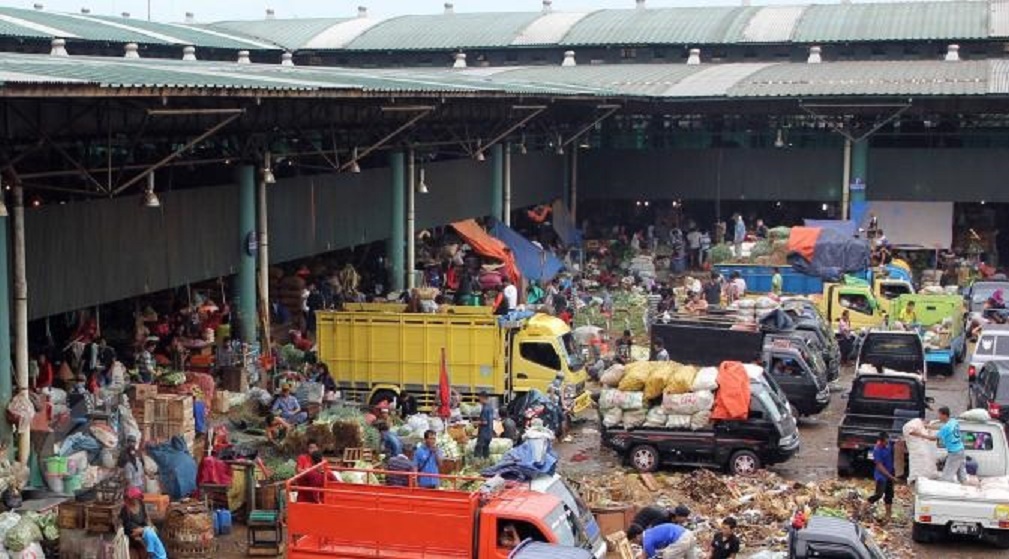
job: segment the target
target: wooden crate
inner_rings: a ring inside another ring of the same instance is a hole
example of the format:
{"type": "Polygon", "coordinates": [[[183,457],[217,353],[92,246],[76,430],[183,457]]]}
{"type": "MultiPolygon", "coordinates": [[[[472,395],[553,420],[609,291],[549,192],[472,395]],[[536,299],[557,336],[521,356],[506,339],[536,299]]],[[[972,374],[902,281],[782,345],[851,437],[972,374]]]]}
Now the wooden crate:
{"type": "Polygon", "coordinates": [[[128,387],[126,393],[132,404],[148,399],[156,397],[158,394],[158,389],[157,385],[149,384],[133,384],[128,387]]]}
{"type": "Polygon", "coordinates": [[[65,501],[58,506],[58,525],[63,530],[70,530],[83,529],[84,525],[83,504],[70,501],[65,501]]]}
{"type": "Polygon", "coordinates": [[[121,503],[106,504],[96,503],[91,503],[84,506],[84,527],[87,532],[92,533],[101,533],[105,534],[114,532],[120,527],[120,511],[122,507],[121,503]]]}
{"type": "Polygon", "coordinates": [[[175,423],[187,421],[193,421],[193,399],[191,395],[160,394],[154,398],[154,405],[153,420],[157,422],[171,422],[175,423]]]}

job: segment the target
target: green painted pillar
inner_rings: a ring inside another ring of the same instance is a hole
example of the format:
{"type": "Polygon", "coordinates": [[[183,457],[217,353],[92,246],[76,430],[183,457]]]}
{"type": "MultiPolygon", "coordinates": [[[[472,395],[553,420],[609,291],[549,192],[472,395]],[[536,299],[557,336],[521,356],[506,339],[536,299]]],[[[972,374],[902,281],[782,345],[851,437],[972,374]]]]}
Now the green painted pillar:
{"type": "MultiPolygon", "coordinates": [[[[0,401],[5,407],[12,397],[12,363],[10,321],[9,267],[8,247],[8,237],[9,217],[0,217],[0,401]]],[[[9,451],[14,451],[12,426],[4,419],[0,424],[0,441],[7,441],[9,451]]]]}
{"type": "Polygon", "coordinates": [[[492,176],[491,189],[491,217],[499,221],[504,222],[503,211],[504,189],[504,150],[502,144],[498,143],[491,147],[492,176]]]}
{"type": "Polygon", "coordinates": [[[850,183],[853,185],[861,184],[862,188],[852,188],[850,192],[850,203],[860,203],[865,201],[866,194],[864,185],[868,185],[868,178],[867,173],[868,167],[869,145],[868,139],[864,139],[852,143],[850,167],[850,183]]]}
{"type": "Polygon", "coordinates": [[[387,250],[389,262],[389,289],[393,291],[400,291],[404,289],[405,281],[405,260],[404,249],[406,241],[405,234],[405,200],[406,180],[405,159],[403,151],[394,151],[390,157],[390,165],[392,178],[391,185],[391,221],[390,236],[387,246],[387,250]]]}
{"type": "Polygon", "coordinates": [[[257,237],[255,229],[256,225],[256,170],[254,165],[240,165],[235,172],[235,180],[238,186],[239,231],[240,241],[238,249],[240,254],[238,271],[234,287],[232,306],[233,312],[238,312],[231,324],[238,326],[240,339],[247,343],[257,342],[256,269],[257,237]]]}

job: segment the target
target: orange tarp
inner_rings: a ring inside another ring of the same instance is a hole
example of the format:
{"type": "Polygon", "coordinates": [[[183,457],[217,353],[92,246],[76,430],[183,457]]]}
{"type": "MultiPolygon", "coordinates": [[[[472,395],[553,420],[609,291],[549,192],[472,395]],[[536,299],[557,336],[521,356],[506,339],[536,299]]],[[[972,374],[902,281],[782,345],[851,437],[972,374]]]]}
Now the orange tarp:
{"type": "Polygon", "coordinates": [[[807,262],[811,262],[813,258],[817,241],[822,228],[814,227],[792,227],[788,241],[787,248],[787,253],[799,253],[807,262]]]}
{"type": "Polygon", "coordinates": [[[737,361],[726,361],[720,364],[717,380],[718,389],[715,395],[715,402],[710,419],[731,420],[744,420],[748,418],[750,399],[750,387],[748,375],[742,363],[737,361]]]}
{"type": "Polygon", "coordinates": [[[452,226],[478,254],[497,259],[504,263],[504,271],[514,283],[518,284],[521,276],[517,267],[514,256],[509,248],[503,242],[487,233],[475,220],[470,219],[453,223],[452,226]]]}

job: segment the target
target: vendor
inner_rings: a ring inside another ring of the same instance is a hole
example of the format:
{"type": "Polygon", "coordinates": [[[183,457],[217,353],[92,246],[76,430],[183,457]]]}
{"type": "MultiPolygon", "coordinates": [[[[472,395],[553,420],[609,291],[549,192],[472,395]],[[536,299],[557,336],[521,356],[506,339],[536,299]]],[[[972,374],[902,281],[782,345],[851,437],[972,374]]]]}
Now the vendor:
{"type": "Polygon", "coordinates": [[[384,421],[377,421],[375,426],[380,435],[382,451],[388,459],[402,454],[403,450],[403,446],[398,436],[390,430],[388,423],[384,421]]]}
{"type": "Polygon", "coordinates": [[[635,515],[628,530],[630,532],[631,527],[637,526],[642,530],[644,530],[662,524],[674,521],[674,515],[669,509],[656,505],[652,505],[643,508],[635,515]]]}
{"type": "Polygon", "coordinates": [[[316,441],[310,439],[307,443],[306,452],[298,456],[296,462],[296,473],[299,474],[313,467],[317,463],[313,458],[314,455],[321,452],[316,441]]]}
{"type": "Polygon", "coordinates": [[[292,426],[282,418],[271,413],[267,413],[265,424],[266,424],[265,433],[268,440],[272,443],[279,443],[285,438],[291,427],[292,426]]]}
{"type": "Polygon", "coordinates": [[[913,325],[918,324],[918,318],[915,311],[915,303],[912,301],[908,301],[906,305],[899,315],[899,321],[906,327],[910,327],[913,325]]]}
{"type": "Polygon", "coordinates": [[[474,453],[474,457],[487,459],[489,456],[489,446],[493,436],[493,426],[496,415],[494,408],[490,402],[487,390],[480,390],[478,397],[481,408],[478,424],[478,432],[476,445],[474,453]]]}
{"type": "Polygon", "coordinates": [[[130,537],[130,547],[139,550],[142,556],[152,559],[167,559],[167,554],[164,546],[151,524],[143,502],[143,494],[141,490],[131,487],[126,490],[124,502],[120,515],[124,533],[130,537]]]}
{"type": "Polygon", "coordinates": [[[642,545],[642,550],[638,555],[639,559],[650,559],[655,557],[670,558],[684,558],[693,559],[696,555],[694,549],[694,533],[677,524],[671,523],[664,523],[644,530],[639,526],[633,525],[628,529],[627,536],[629,541],[642,545]]]}
{"type": "Polygon", "coordinates": [[[281,395],[276,398],[271,409],[274,414],[278,415],[287,422],[293,425],[298,425],[306,422],[308,417],[306,412],[302,411],[296,397],[291,394],[290,386],[286,385],[282,387],[281,395]]]}
{"type": "Polygon", "coordinates": [[[418,410],[416,399],[407,390],[404,389],[400,390],[398,401],[400,416],[406,418],[417,414],[418,410]]]}
{"type": "Polygon", "coordinates": [[[144,464],[137,448],[137,441],[135,437],[131,436],[127,438],[126,447],[120,456],[119,463],[119,467],[123,469],[127,484],[127,488],[135,488],[143,492],[146,486],[145,471],[144,464]]]}
{"type": "Polygon", "coordinates": [[[618,362],[625,364],[629,363],[632,359],[631,355],[633,343],[633,337],[630,330],[624,330],[623,335],[619,340],[618,338],[616,345],[617,353],[616,357],[618,362]]]}
{"type": "Polygon", "coordinates": [[[153,382],[156,374],[156,362],[153,353],[156,347],[157,342],[157,338],[152,339],[148,338],[144,343],[143,348],[136,360],[136,365],[140,382],[142,383],[149,384],[153,382]]]}
{"type": "MultiPolygon", "coordinates": [[[[424,432],[424,440],[423,444],[417,446],[414,456],[414,465],[418,472],[429,474],[440,474],[440,469],[442,461],[442,454],[437,445],[436,433],[432,430],[428,430],[424,432]]],[[[440,481],[438,477],[419,476],[417,480],[418,485],[422,488],[433,489],[437,489],[440,481]]]]}
{"type": "MultiPolygon", "coordinates": [[[[309,469],[298,479],[297,486],[297,502],[302,503],[323,503],[323,494],[319,491],[305,488],[312,488],[317,487],[322,489],[325,485],[325,474],[323,470],[318,468],[310,469],[322,462],[323,457],[321,452],[315,444],[310,442],[310,448],[314,447],[308,457],[310,461],[309,469]]],[[[301,459],[299,456],[299,463],[301,459]]]]}

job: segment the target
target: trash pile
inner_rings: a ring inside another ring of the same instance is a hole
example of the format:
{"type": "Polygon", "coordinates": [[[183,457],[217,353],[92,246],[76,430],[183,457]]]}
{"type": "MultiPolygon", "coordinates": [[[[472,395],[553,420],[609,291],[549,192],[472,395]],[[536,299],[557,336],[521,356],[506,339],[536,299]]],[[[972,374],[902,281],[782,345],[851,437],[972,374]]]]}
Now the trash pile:
{"type": "Polygon", "coordinates": [[[604,386],[600,393],[599,407],[603,414],[603,425],[608,428],[622,426],[626,429],[633,429],[638,427],[699,430],[708,426],[715,401],[715,392],[718,388],[719,368],[707,367],[701,369],[673,362],[643,362],[632,362],[626,366],[613,365],[599,379],[604,386]]]}
{"type": "MultiPolygon", "coordinates": [[[[732,515],[740,523],[737,531],[744,546],[743,557],[761,551],[785,551],[787,546],[787,531],[794,513],[801,511],[809,515],[833,516],[858,521],[871,532],[877,543],[895,559],[910,558],[914,556],[910,546],[910,522],[901,507],[894,508],[894,521],[885,526],[874,523],[866,508],[866,498],[873,493],[872,480],[844,480],[834,479],[808,483],[790,482],[770,471],[761,471],[758,475],[746,477],[720,475],[707,470],[697,470],[687,473],[667,473],[642,476],[635,473],[618,473],[608,476],[597,476],[580,480],[583,495],[599,496],[587,505],[592,509],[627,505],[642,507],[655,503],[670,509],[684,503],[694,514],[690,520],[701,549],[708,549],[722,519],[732,515]]],[[[906,503],[912,501],[908,486],[898,486],[896,503],[906,503]]]]}

